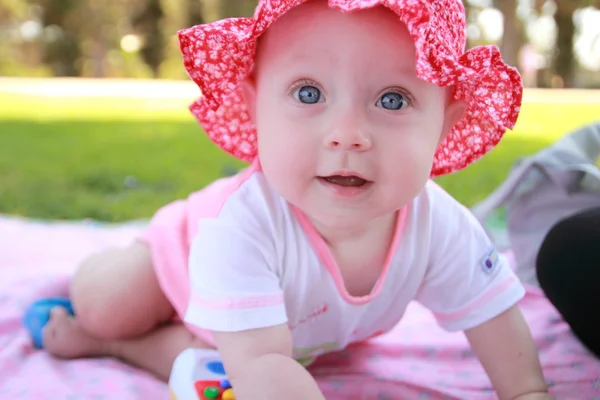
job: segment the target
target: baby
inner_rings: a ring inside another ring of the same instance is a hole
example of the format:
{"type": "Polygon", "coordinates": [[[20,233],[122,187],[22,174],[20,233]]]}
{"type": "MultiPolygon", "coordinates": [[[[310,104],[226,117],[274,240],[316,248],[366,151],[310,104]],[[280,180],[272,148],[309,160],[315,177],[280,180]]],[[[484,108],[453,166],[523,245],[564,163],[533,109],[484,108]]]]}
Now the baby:
{"type": "Polygon", "coordinates": [[[525,290],[469,211],[428,179],[463,168],[493,148],[517,119],[522,92],[519,74],[503,63],[495,47],[481,47],[465,52],[466,24],[461,0],[260,0],[253,18],[228,19],[179,32],[186,70],[204,93],[191,109],[215,144],[250,164],[241,174],[218,180],[202,190],[159,210],[142,236],[127,248],[106,251],[85,261],[73,277],[70,294],[76,316],[57,306],[43,332],[44,348],[58,357],[114,356],[167,379],[175,357],[187,347],[218,348],[238,399],[323,399],[322,393],[304,366],[318,356],[389,331],[400,321],[407,306],[414,299],[430,309],[443,329],[464,331],[501,399],[549,399],[534,343],[517,305],[525,290]]]}

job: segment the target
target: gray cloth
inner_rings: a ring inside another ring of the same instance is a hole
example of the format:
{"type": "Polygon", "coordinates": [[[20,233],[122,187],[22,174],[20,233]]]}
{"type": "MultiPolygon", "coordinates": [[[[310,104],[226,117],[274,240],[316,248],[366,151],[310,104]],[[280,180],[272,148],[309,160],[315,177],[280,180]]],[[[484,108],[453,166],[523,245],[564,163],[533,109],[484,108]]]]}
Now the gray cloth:
{"type": "Polygon", "coordinates": [[[505,181],[483,201],[473,207],[472,211],[484,226],[492,213],[504,206],[507,222],[508,244],[514,253],[516,262],[516,273],[524,283],[539,287],[535,270],[537,254],[545,236],[552,226],[563,218],[583,210],[600,206],[600,170],[596,161],[600,155],[600,121],[573,132],[535,154],[517,161],[505,181]]]}

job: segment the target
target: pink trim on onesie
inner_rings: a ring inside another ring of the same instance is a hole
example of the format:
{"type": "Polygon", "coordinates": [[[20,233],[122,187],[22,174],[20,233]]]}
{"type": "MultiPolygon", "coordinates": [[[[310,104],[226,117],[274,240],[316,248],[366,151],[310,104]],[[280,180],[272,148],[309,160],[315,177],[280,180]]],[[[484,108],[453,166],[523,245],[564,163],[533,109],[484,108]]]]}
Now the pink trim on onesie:
{"type": "Polygon", "coordinates": [[[471,304],[453,313],[445,314],[434,313],[435,317],[440,321],[449,322],[462,318],[473,311],[483,307],[483,305],[502,293],[516,283],[518,279],[515,275],[509,275],[509,276],[471,304]]]}
{"type": "Polygon", "coordinates": [[[302,211],[295,207],[292,208],[299,222],[317,254],[330,274],[343,300],[350,304],[357,305],[365,304],[373,300],[381,291],[387,275],[393,257],[397,251],[401,241],[405,229],[410,207],[407,205],[398,211],[394,235],[392,242],[387,252],[383,269],[371,293],[365,296],[356,297],[349,294],[346,288],[338,265],[329,248],[310,220],[302,211]]]}
{"type": "Polygon", "coordinates": [[[273,295],[257,296],[248,298],[238,299],[210,300],[197,297],[192,297],[191,302],[203,307],[210,308],[216,310],[237,310],[275,306],[284,303],[284,298],[283,294],[275,294],[273,295]]]}

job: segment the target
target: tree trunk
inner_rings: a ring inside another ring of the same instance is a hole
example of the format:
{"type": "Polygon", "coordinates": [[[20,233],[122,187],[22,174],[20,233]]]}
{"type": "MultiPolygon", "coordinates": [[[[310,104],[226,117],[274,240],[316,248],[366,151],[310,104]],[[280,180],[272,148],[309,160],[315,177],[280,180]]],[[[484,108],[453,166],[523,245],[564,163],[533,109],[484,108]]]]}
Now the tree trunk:
{"type": "Polygon", "coordinates": [[[144,43],[140,51],[142,58],[151,70],[154,78],[158,78],[160,71],[160,66],[165,57],[164,38],[162,28],[162,22],[164,15],[161,0],[146,0],[142,10],[132,18],[132,24],[137,31],[144,36],[144,43]]]}
{"type": "Polygon", "coordinates": [[[106,57],[106,45],[102,36],[95,39],[92,53],[93,67],[93,76],[96,78],[101,78],[105,76],[104,61],[106,57]]]}
{"type": "Polygon", "coordinates": [[[555,0],[557,7],[554,19],[558,30],[556,47],[556,51],[553,60],[552,70],[562,79],[563,87],[569,88],[574,86],[574,47],[573,42],[575,31],[575,27],[573,19],[573,15],[577,7],[577,2],[570,0],[555,0]]]}
{"type": "Polygon", "coordinates": [[[54,76],[80,76],[82,69],[80,59],[82,55],[81,41],[79,36],[80,32],[80,27],[78,19],[74,17],[78,11],[76,2],[72,1],[50,0],[39,1],[39,5],[43,11],[41,21],[44,27],[53,27],[61,33],[51,40],[45,40],[43,46],[43,62],[51,68],[54,76]]]}
{"type": "Polygon", "coordinates": [[[251,17],[257,4],[257,0],[220,0],[220,18],[239,17],[251,17]]]}
{"type": "Polygon", "coordinates": [[[524,35],[522,22],[517,16],[516,12],[517,8],[517,0],[501,0],[496,3],[504,18],[503,27],[503,35],[500,48],[501,50],[503,60],[509,65],[517,67],[519,66],[519,52],[524,43],[524,35]]]}
{"type": "Polygon", "coordinates": [[[206,0],[185,0],[185,8],[187,12],[186,25],[188,27],[203,24],[207,22],[205,18],[205,6],[206,0]]]}

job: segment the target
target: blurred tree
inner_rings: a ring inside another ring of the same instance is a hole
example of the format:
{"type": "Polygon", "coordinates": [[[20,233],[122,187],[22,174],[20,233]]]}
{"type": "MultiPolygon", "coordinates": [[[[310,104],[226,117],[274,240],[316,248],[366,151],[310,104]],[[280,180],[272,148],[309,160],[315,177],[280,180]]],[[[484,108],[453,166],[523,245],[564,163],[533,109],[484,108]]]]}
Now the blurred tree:
{"type": "Polygon", "coordinates": [[[165,40],[162,27],[162,23],[164,16],[164,12],[160,0],[145,0],[142,10],[132,16],[132,25],[135,31],[143,37],[143,44],[140,50],[142,58],[151,70],[154,78],[159,78],[160,66],[165,57],[165,40]]]}
{"type": "Polygon", "coordinates": [[[556,0],[556,10],[554,18],[557,28],[556,52],[553,59],[553,69],[556,74],[562,78],[563,87],[572,87],[574,83],[573,76],[575,64],[574,55],[574,45],[575,27],[573,15],[582,2],[570,0],[556,0]]]}
{"type": "Polygon", "coordinates": [[[207,21],[204,16],[205,10],[204,12],[205,4],[206,0],[184,0],[185,4],[186,18],[185,26],[188,27],[203,24],[207,21]]]}
{"type": "Polygon", "coordinates": [[[220,5],[219,9],[220,11],[220,18],[239,17],[251,17],[258,2],[257,0],[219,0],[220,5]]]}
{"type": "Polygon", "coordinates": [[[27,4],[21,0],[3,0],[0,3],[0,26],[3,26],[8,23],[21,16],[24,16],[27,12],[27,4]]]}
{"type": "MultiPolygon", "coordinates": [[[[467,23],[470,23],[471,20],[473,15],[473,7],[471,4],[468,0],[463,0],[463,4],[465,9],[467,23]]],[[[467,49],[473,47],[473,44],[470,37],[468,35],[467,37],[467,49]]]]}
{"type": "Polygon", "coordinates": [[[43,59],[46,64],[50,66],[52,71],[55,76],[79,76],[81,73],[81,66],[80,59],[82,51],[79,38],[82,23],[81,19],[73,16],[78,7],[77,0],[33,0],[32,2],[39,5],[43,11],[41,15],[41,22],[45,29],[43,59]]]}
{"type": "MultiPolygon", "coordinates": [[[[561,78],[563,87],[568,88],[573,87],[575,83],[574,75],[575,69],[574,38],[576,29],[573,17],[576,10],[582,8],[590,6],[600,8],[600,0],[553,0],[556,10],[553,17],[557,28],[556,50],[552,58],[552,71],[561,78]]],[[[547,0],[535,0],[535,6],[536,10],[539,14],[547,0]]]]}
{"type": "Polygon", "coordinates": [[[494,3],[494,7],[501,11],[503,15],[503,34],[500,47],[503,59],[508,64],[517,67],[519,66],[519,53],[525,42],[525,37],[523,23],[517,16],[517,10],[518,0],[496,0],[494,3]]]}
{"type": "Polygon", "coordinates": [[[30,6],[22,0],[0,0],[0,55],[0,75],[16,72],[26,74],[31,72],[39,62],[39,53],[35,35],[38,32],[30,32],[25,35],[21,31],[19,35],[15,34],[22,23],[32,18],[32,11],[30,6]]]}
{"type": "Polygon", "coordinates": [[[125,15],[129,15],[132,0],[107,0],[100,2],[93,0],[28,0],[30,4],[37,6],[42,10],[40,20],[44,28],[43,44],[46,64],[50,66],[55,76],[80,76],[84,74],[99,77],[105,76],[107,57],[111,50],[118,49],[123,30],[127,28],[125,15]]]}

